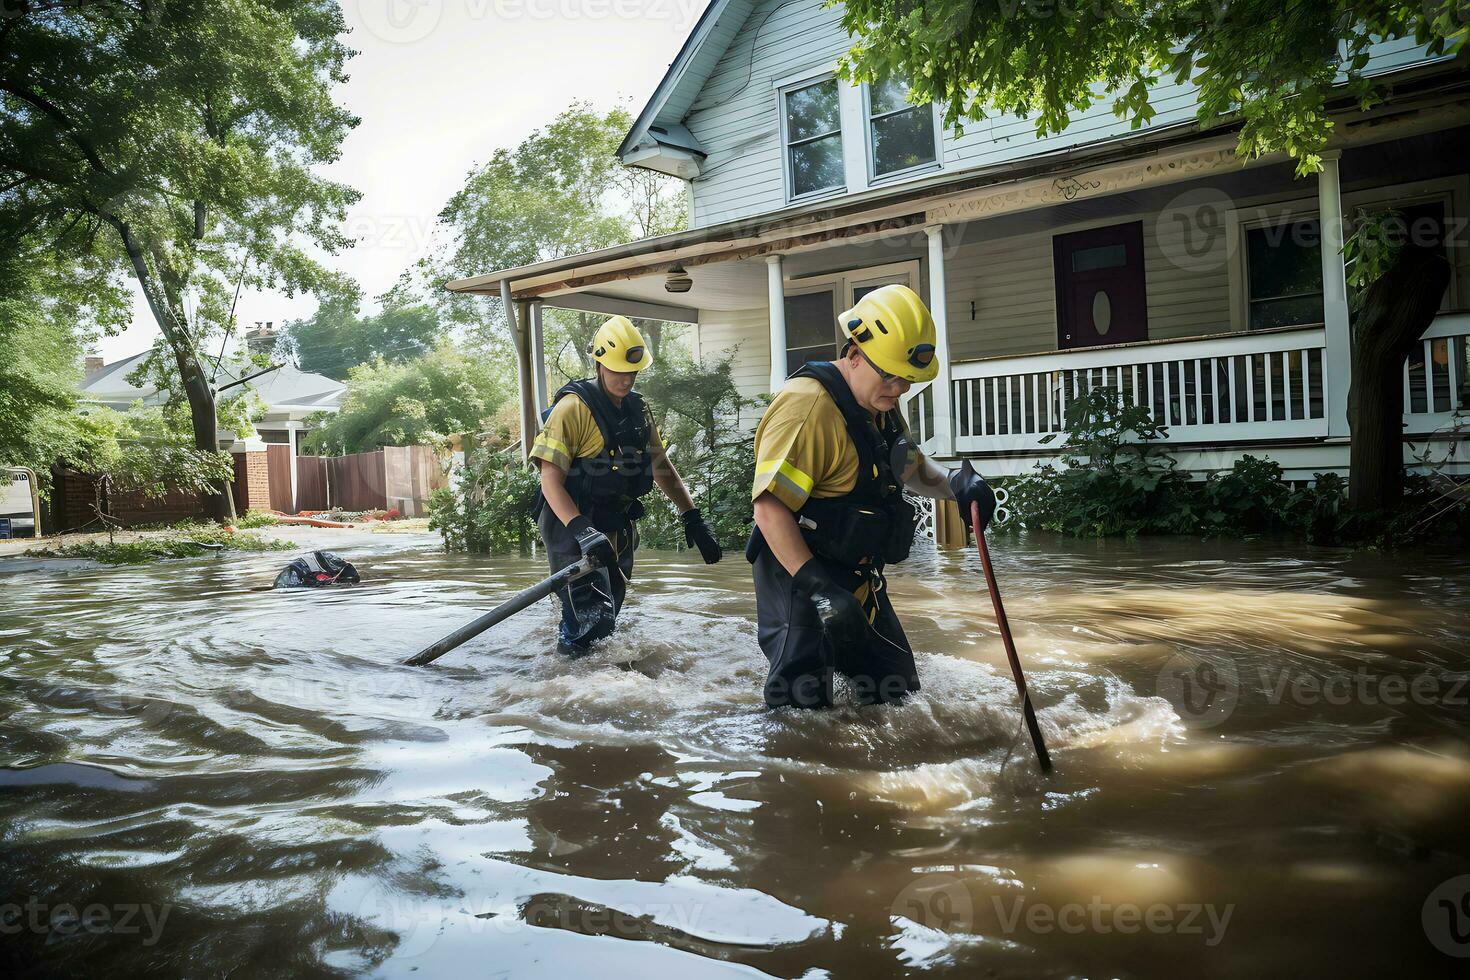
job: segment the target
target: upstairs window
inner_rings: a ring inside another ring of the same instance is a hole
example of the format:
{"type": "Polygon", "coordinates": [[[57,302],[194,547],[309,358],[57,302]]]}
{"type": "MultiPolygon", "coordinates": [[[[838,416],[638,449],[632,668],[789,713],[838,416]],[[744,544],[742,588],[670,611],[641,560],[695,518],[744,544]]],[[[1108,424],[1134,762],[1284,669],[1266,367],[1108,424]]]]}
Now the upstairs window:
{"type": "Polygon", "coordinates": [[[878,179],[932,166],[937,162],[934,110],[932,104],[912,105],[907,101],[908,81],[901,78],[889,78],[867,86],[867,102],[869,157],[872,179],[878,179]]]}
{"type": "Polygon", "coordinates": [[[829,79],[783,92],[783,122],[788,183],[791,198],[795,199],[843,187],[845,177],[837,79],[829,79]]]}

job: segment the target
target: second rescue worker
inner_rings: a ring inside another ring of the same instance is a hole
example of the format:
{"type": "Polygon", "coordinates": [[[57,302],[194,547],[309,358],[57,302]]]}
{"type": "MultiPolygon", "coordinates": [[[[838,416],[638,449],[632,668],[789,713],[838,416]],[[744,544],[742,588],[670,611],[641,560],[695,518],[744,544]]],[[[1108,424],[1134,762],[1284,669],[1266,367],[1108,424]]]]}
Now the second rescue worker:
{"type": "Polygon", "coordinates": [[[636,521],[645,511],[639,499],[657,485],[680,512],[687,544],[698,548],[706,563],[719,562],[721,549],[668,457],[643,398],[632,388],[638,371],[652,364],[641,332],[624,316],[614,316],[601,324],[590,346],[597,377],[572,381],[558,390],[529,454],[539,467],[540,489],[533,512],[547,549],[551,571],[555,572],[585,556],[594,557],[600,567],[564,588],[558,650],[574,656],[584,653],[591,642],[611,634],[622,605],[638,539],[636,521]]]}
{"type": "Polygon", "coordinates": [[[935,378],[935,322],[916,292],[897,283],[871,291],[839,319],[846,342],[837,361],[807,363],[790,377],[764,414],[755,437],[756,473],[753,488],[756,527],[746,553],[753,566],[760,644],[770,664],[763,697],[769,706],[830,706],[834,670],[849,677],[858,704],[891,703],[920,688],[913,654],[884,586],[883,566],[908,558],[918,517],[903,495],[904,486],[925,497],[956,500],[968,526],[973,502],[981,505],[981,534],[996,505],[990,487],[967,464],[948,474],[911,445],[897,403],[913,384],[935,378]]]}

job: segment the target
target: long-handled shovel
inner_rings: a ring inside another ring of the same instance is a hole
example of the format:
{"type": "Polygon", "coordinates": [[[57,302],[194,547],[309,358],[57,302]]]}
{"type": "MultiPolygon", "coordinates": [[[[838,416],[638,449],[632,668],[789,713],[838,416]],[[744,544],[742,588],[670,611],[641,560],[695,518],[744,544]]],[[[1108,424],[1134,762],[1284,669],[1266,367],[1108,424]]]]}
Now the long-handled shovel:
{"type": "MultiPolygon", "coordinates": [[[[1020,697],[1024,718],[1037,754],[1040,767],[1043,772],[1051,772],[1052,765],[1027,688],[1021,665],[1008,622],[994,573],[983,530],[975,530],[976,543],[996,618],[1020,697]]],[[[980,508],[978,503],[972,503],[972,528],[980,528],[980,508]]]]}
{"type": "Polygon", "coordinates": [[[579,561],[561,569],[539,584],[529,587],[497,607],[422,650],[404,662],[405,665],[420,666],[427,665],[467,641],[551,594],[569,582],[591,572],[598,566],[585,556],[579,561]]]}

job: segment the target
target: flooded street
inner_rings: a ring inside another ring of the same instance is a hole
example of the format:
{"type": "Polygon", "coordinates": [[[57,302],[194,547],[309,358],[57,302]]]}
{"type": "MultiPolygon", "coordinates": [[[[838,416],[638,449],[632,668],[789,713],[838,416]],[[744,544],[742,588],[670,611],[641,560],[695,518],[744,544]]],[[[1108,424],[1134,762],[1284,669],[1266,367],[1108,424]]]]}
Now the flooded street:
{"type": "Polygon", "coordinates": [[[1373,554],[1245,542],[1089,542],[1000,536],[991,549],[1056,772],[1038,774],[974,553],[926,553],[889,579],[918,660],[923,691],[903,706],[810,713],[765,710],[748,565],[736,554],[709,568],[692,555],[642,554],[619,634],[582,662],[557,657],[554,604],[543,602],[425,669],[398,666],[404,657],[545,575],[540,559],[445,556],[426,538],[341,549],[363,572],[363,586],[320,592],[260,592],[290,555],[207,558],[136,568],[0,574],[0,973],[16,975],[708,976],[1348,976],[1447,973],[1470,940],[1470,848],[1470,560],[1447,553],[1373,554]]]}

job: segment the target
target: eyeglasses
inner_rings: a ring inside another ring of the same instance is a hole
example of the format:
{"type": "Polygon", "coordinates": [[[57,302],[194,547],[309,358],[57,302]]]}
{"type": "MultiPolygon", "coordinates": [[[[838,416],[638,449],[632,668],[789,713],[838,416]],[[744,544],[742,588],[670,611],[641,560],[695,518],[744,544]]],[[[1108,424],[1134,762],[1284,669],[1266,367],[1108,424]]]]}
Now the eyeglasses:
{"type": "Polygon", "coordinates": [[[888,383],[897,380],[906,380],[899,377],[898,375],[887,372],[878,367],[859,346],[858,350],[862,358],[868,365],[879,377],[881,382],[888,383]]]}

